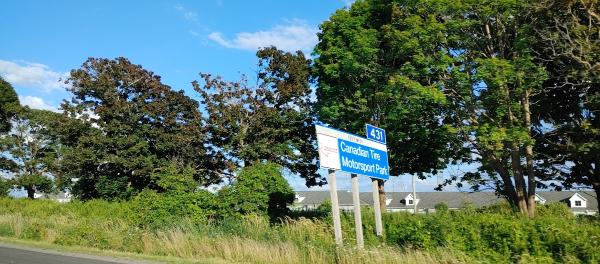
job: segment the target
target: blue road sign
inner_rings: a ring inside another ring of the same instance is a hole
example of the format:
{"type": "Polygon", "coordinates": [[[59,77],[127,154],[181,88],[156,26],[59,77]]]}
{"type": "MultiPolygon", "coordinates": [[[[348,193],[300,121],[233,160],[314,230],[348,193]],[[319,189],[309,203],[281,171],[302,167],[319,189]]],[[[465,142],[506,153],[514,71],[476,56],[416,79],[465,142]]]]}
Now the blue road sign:
{"type": "Polygon", "coordinates": [[[387,152],[383,150],[356,143],[351,141],[345,140],[338,138],[337,140],[338,144],[340,164],[340,168],[342,171],[364,175],[374,178],[385,180],[389,179],[389,168],[387,152]]]}
{"type": "Polygon", "coordinates": [[[370,139],[381,143],[386,144],[386,137],[385,130],[374,126],[369,124],[366,124],[367,139],[370,139]]]}

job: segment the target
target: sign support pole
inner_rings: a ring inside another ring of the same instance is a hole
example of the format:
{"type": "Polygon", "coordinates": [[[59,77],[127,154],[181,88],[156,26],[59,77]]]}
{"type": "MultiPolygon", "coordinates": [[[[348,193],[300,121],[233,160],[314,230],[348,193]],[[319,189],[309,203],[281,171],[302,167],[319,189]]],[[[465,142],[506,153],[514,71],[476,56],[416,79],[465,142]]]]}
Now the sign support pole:
{"type": "Polygon", "coordinates": [[[362,226],[362,222],[360,206],[359,188],[358,175],[353,173],[351,174],[352,184],[352,190],[354,210],[355,225],[356,235],[357,247],[360,249],[364,248],[363,233],[362,226]]]}
{"type": "Polygon", "coordinates": [[[372,178],[372,183],[373,205],[375,217],[376,233],[377,236],[382,236],[383,234],[382,218],[382,214],[380,205],[379,201],[379,197],[378,180],[374,178],[372,178]]]}
{"type": "Polygon", "coordinates": [[[336,244],[340,246],[343,244],[341,225],[340,214],[338,199],[337,192],[336,179],[335,170],[329,169],[329,177],[328,181],[329,181],[328,185],[329,185],[331,204],[332,208],[332,212],[334,231],[336,244]]]}

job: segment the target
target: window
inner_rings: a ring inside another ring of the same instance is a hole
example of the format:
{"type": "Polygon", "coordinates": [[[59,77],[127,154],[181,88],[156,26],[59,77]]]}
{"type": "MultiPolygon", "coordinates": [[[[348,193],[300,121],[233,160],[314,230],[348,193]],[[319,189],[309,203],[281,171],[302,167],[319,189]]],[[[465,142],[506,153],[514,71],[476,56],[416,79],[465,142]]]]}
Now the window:
{"type": "Polygon", "coordinates": [[[576,207],[580,207],[582,205],[581,201],[575,201],[575,205],[576,207]]]}
{"type": "Polygon", "coordinates": [[[413,200],[408,200],[408,204],[413,204],[413,200]]]}

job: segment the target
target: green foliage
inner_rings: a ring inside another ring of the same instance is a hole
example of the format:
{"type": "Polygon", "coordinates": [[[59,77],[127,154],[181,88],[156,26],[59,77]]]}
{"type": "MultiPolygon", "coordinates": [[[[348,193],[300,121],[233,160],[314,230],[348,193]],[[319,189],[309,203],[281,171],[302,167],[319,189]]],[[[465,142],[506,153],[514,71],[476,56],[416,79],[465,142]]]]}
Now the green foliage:
{"type": "Polygon", "coordinates": [[[442,202],[437,204],[436,204],[434,208],[436,213],[443,214],[448,213],[449,209],[448,205],[446,203],[442,202]]]}
{"type": "Polygon", "coordinates": [[[215,195],[205,190],[199,189],[197,182],[193,179],[194,170],[188,167],[183,170],[179,170],[175,165],[172,164],[153,172],[152,177],[157,179],[157,183],[161,189],[160,193],[154,190],[146,189],[135,196],[130,203],[132,212],[129,218],[139,226],[153,228],[164,228],[186,219],[190,219],[196,223],[203,223],[215,217],[219,209],[215,195]]]}
{"type": "Polygon", "coordinates": [[[469,255],[484,262],[505,263],[515,262],[523,256],[537,260],[549,259],[553,262],[563,262],[568,259],[574,259],[586,263],[593,263],[599,260],[600,242],[590,238],[598,235],[599,230],[597,225],[581,223],[572,217],[564,218],[561,214],[557,215],[546,214],[533,220],[515,216],[515,212],[494,213],[486,212],[480,213],[454,212],[450,214],[439,214],[414,216],[401,213],[384,215],[385,232],[388,243],[396,243],[402,246],[409,246],[429,250],[440,247],[449,247],[465,252],[469,255]]]}
{"type": "Polygon", "coordinates": [[[168,194],[181,194],[193,192],[198,189],[198,183],[194,179],[194,175],[195,171],[190,167],[185,167],[182,172],[175,164],[170,164],[163,168],[157,169],[151,176],[156,179],[158,185],[162,190],[168,194]]]}
{"type": "Polygon", "coordinates": [[[11,127],[10,121],[18,111],[20,107],[19,99],[11,84],[6,81],[0,76],[0,133],[5,133],[10,131],[11,127]]]}
{"type": "Polygon", "coordinates": [[[4,177],[0,177],[0,197],[4,197],[8,196],[8,193],[12,187],[12,185],[9,180],[5,179],[4,177]]]}
{"type": "Polygon", "coordinates": [[[306,179],[307,185],[322,184],[315,162],[316,155],[314,130],[313,126],[310,81],[310,62],[301,51],[294,53],[280,51],[273,47],[260,49],[256,54],[259,59],[256,88],[249,86],[245,78],[238,82],[227,82],[218,77],[214,78],[209,74],[200,74],[203,79],[203,86],[198,82],[193,82],[194,88],[201,96],[201,102],[207,113],[206,127],[211,136],[210,143],[217,148],[228,161],[227,169],[231,174],[239,167],[248,166],[267,161],[276,163],[306,179]]]}
{"type": "Polygon", "coordinates": [[[219,198],[227,208],[231,208],[234,212],[238,212],[242,214],[249,214],[254,213],[262,215],[269,215],[273,220],[285,215],[288,211],[287,206],[291,204],[294,200],[294,193],[287,181],[283,176],[279,165],[272,163],[265,163],[246,167],[240,171],[234,183],[230,186],[223,188],[219,193],[219,198]]]}
{"type": "Polygon", "coordinates": [[[58,114],[48,111],[22,108],[17,115],[10,120],[13,124],[12,131],[4,135],[0,135],[0,160],[9,161],[3,164],[11,166],[0,167],[0,171],[14,175],[9,184],[26,189],[28,198],[34,198],[35,192],[52,192],[54,185],[50,177],[56,173],[59,153],[59,147],[56,141],[53,140],[49,131],[49,125],[48,120],[55,118],[58,114]]]}
{"type": "Polygon", "coordinates": [[[202,190],[191,193],[182,193],[160,194],[152,190],[144,190],[135,197],[131,202],[131,213],[130,218],[132,222],[139,226],[153,229],[170,227],[187,218],[191,219],[197,223],[203,223],[214,217],[216,202],[215,197],[212,193],[202,190]]]}
{"type": "Polygon", "coordinates": [[[528,10],[535,19],[530,29],[533,35],[532,48],[536,52],[538,60],[546,67],[550,77],[543,85],[549,89],[536,98],[539,102],[535,107],[539,113],[538,117],[546,125],[539,129],[537,146],[540,150],[539,159],[546,161],[539,173],[561,182],[560,188],[568,188],[585,186],[595,190],[598,203],[600,200],[600,140],[600,116],[597,114],[600,110],[600,36],[597,31],[600,26],[600,8],[596,0],[559,1],[552,0],[536,0],[528,10]]]}
{"type": "Polygon", "coordinates": [[[317,90],[317,110],[321,119],[340,128],[358,133],[362,132],[364,123],[373,123],[387,129],[392,174],[408,173],[435,174],[452,162],[464,162],[480,164],[478,172],[450,179],[444,184],[449,184],[456,180],[467,182],[476,190],[489,185],[515,205],[519,205],[522,212],[533,214],[532,199],[535,189],[533,138],[531,102],[533,95],[542,92],[548,76],[546,69],[539,64],[530,45],[530,24],[535,18],[528,17],[527,2],[509,0],[491,1],[400,1],[367,0],[355,2],[349,9],[339,10],[321,25],[314,69],[319,82],[317,90]],[[530,179],[526,184],[525,175],[530,179]]]}
{"type": "Polygon", "coordinates": [[[330,213],[332,209],[332,205],[331,200],[327,199],[326,199],[318,206],[317,210],[330,213]]]}
{"type": "Polygon", "coordinates": [[[556,203],[551,203],[539,206],[538,209],[538,215],[541,217],[548,216],[552,216],[561,217],[567,219],[571,219],[574,217],[572,212],[570,208],[565,204],[567,203],[554,202],[556,203]]]}
{"type": "Polygon", "coordinates": [[[437,81],[448,68],[452,60],[446,49],[440,46],[447,42],[444,21],[435,17],[435,6],[429,6],[429,1],[412,1],[404,4],[387,1],[357,1],[348,9],[337,10],[327,21],[322,23],[318,43],[314,51],[317,56],[314,66],[314,73],[318,80],[316,109],[319,119],[337,128],[364,135],[364,123],[370,123],[385,129],[391,169],[390,174],[397,175],[404,173],[419,174],[435,173],[446,166],[449,161],[462,156],[461,146],[454,137],[455,127],[440,122],[448,102],[437,81]]]}
{"type": "Polygon", "coordinates": [[[72,122],[71,138],[64,140],[66,145],[63,166],[67,178],[78,178],[73,193],[82,199],[102,198],[107,199],[128,199],[145,188],[160,189],[156,180],[150,176],[154,170],[168,165],[174,162],[181,168],[188,166],[195,168],[202,168],[194,172],[194,179],[204,184],[219,182],[222,167],[209,148],[205,148],[206,133],[202,128],[202,121],[198,103],[185,95],[182,91],[174,91],[168,86],[163,84],[160,77],[123,58],[118,58],[113,60],[90,58],[80,68],[71,71],[68,81],[73,96],[72,100],[61,105],[67,116],[83,119],[85,124],[72,122]]]}
{"type": "MultiPolygon", "coordinates": [[[[334,262],[336,254],[345,254],[334,243],[330,218],[324,218],[328,221],[300,219],[271,223],[266,215],[251,214],[243,216],[216,218],[211,218],[202,210],[196,210],[189,199],[208,201],[215,198],[209,193],[201,192],[193,196],[171,196],[146,189],[131,201],[111,202],[96,200],[60,204],[53,201],[0,198],[0,235],[25,239],[44,240],[63,245],[75,245],[136,252],[143,252],[152,244],[151,239],[164,236],[158,246],[163,248],[166,243],[181,250],[190,245],[200,243],[207,238],[211,244],[224,238],[248,239],[248,243],[268,242],[274,245],[295,245],[302,250],[301,258],[308,258],[312,249],[318,249],[319,254],[332,258],[324,263],[334,262]],[[192,236],[189,243],[179,241],[184,234],[192,236]],[[206,198],[192,198],[201,196],[206,198]]],[[[535,219],[528,219],[514,212],[485,210],[465,211],[453,211],[443,214],[415,215],[404,213],[384,213],[383,218],[385,238],[375,237],[373,213],[367,207],[363,212],[364,233],[367,249],[374,250],[389,247],[397,251],[409,248],[432,253],[445,250],[457,256],[468,255],[470,259],[485,263],[510,263],[527,261],[537,263],[597,263],[600,259],[600,241],[594,238],[600,236],[600,225],[592,220],[563,215],[562,205],[540,205],[540,213],[535,219]]],[[[350,213],[342,213],[342,224],[346,246],[354,244],[354,216],[350,213]]],[[[201,207],[208,203],[195,203],[201,207]]]]}

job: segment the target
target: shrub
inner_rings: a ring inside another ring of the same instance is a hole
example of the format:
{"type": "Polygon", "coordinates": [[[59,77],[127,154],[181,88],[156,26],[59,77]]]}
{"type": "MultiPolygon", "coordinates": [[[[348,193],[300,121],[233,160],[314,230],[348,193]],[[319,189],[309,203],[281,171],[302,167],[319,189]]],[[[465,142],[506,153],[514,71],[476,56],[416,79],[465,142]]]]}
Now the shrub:
{"type": "Polygon", "coordinates": [[[241,170],[232,186],[225,187],[219,193],[220,200],[224,202],[224,205],[241,214],[261,214],[268,215],[274,220],[285,215],[288,211],[287,206],[293,202],[295,194],[281,173],[281,167],[273,163],[262,163],[247,167],[241,170]]]}
{"type": "Polygon", "coordinates": [[[11,186],[10,182],[6,179],[4,177],[0,176],[0,197],[7,197],[8,195],[9,189],[10,191],[11,186]]]}
{"type": "Polygon", "coordinates": [[[552,202],[554,203],[550,203],[542,205],[538,205],[536,208],[536,213],[538,217],[552,216],[565,218],[570,219],[574,217],[573,214],[568,206],[564,203],[556,202],[552,202]]]}
{"type": "Polygon", "coordinates": [[[103,249],[109,248],[109,238],[108,233],[100,229],[96,226],[94,226],[87,222],[84,222],[77,225],[69,226],[62,230],[55,242],[56,244],[63,245],[70,245],[68,246],[76,245],[80,246],[93,247],[103,249]]]}
{"type": "Polygon", "coordinates": [[[129,219],[137,225],[141,227],[149,227],[154,229],[170,227],[186,218],[192,219],[195,223],[203,223],[216,216],[216,205],[215,196],[211,193],[205,190],[199,190],[189,193],[167,193],[161,194],[151,190],[144,190],[135,197],[131,202],[131,214],[129,219]]]}
{"type": "Polygon", "coordinates": [[[447,204],[443,202],[436,204],[434,208],[435,208],[436,213],[444,214],[448,212],[449,208],[447,204]]]}
{"type": "Polygon", "coordinates": [[[317,210],[324,212],[331,212],[332,208],[332,205],[330,200],[329,199],[325,199],[318,207],[317,210]]]}

